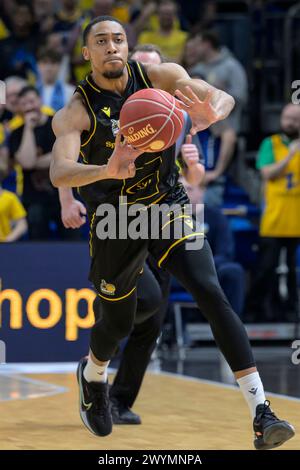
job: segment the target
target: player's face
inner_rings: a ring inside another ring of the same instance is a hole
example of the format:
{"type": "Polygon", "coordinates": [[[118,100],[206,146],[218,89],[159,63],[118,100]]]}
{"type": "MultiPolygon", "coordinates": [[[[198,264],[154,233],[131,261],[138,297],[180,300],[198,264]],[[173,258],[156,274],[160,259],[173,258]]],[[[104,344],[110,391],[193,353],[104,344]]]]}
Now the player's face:
{"type": "Polygon", "coordinates": [[[299,138],[300,128],[300,110],[298,105],[289,105],[284,108],[284,109],[281,116],[281,128],[284,133],[289,137],[292,139],[299,138]]]}
{"type": "Polygon", "coordinates": [[[125,31],[120,24],[112,21],[104,21],[94,25],[89,34],[87,42],[87,46],[83,48],[83,54],[85,59],[91,61],[93,69],[107,79],[115,79],[119,78],[123,75],[128,56],[128,45],[125,31]]]}
{"type": "Polygon", "coordinates": [[[130,57],[134,60],[141,62],[145,64],[152,64],[156,65],[161,64],[161,59],[159,55],[156,51],[137,51],[130,57]]]}

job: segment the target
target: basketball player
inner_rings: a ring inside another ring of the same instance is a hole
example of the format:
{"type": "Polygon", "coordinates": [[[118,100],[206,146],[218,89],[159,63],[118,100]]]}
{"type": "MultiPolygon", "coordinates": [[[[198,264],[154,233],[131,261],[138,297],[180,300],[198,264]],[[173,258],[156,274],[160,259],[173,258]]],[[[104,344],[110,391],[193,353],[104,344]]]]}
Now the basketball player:
{"type": "MultiPolygon", "coordinates": [[[[278,419],[270,408],[255,363],[245,329],[239,319],[230,306],[218,282],[211,252],[206,239],[200,250],[187,250],[189,241],[202,236],[194,221],[181,219],[187,234],[181,239],[166,239],[161,235],[159,239],[99,239],[96,235],[97,225],[101,219],[95,212],[100,203],[111,203],[120,215],[119,196],[127,194],[127,204],[134,204],[137,199],[142,200],[145,207],[162,201],[166,204],[186,204],[188,200],[182,185],[178,184],[178,171],[175,163],[174,146],[158,154],[143,154],[121,139],[118,124],[120,109],[128,97],[139,89],[148,87],[159,88],[177,96],[181,101],[180,107],[187,111],[192,121],[191,134],[195,133],[228,116],[234,105],[232,97],[200,80],[191,79],[180,65],[170,63],[144,66],[134,61],[127,62],[128,48],[124,27],[113,17],[97,17],[84,30],[83,57],[91,62],[92,73],[77,87],[77,91],[69,105],[56,114],[53,124],[56,140],[53,150],[53,159],[50,170],[51,180],[55,186],[80,187],[80,192],[87,205],[91,224],[91,253],[92,259],[90,276],[101,300],[103,317],[92,327],[89,358],[80,360],[77,372],[81,400],[80,415],[86,427],[97,436],[109,435],[112,429],[107,376],[108,364],[122,338],[127,337],[133,327],[136,308],[136,282],[148,253],[152,254],[160,266],[175,276],[179,281],[194,297],[210,324],[216,341],[235,375],[252,414],[255,435],[254,444],[257,449],[268,449],[279,446],[294,435],[294,429],[288,422],[278,419]],[[146,177],[149,184],[141,186],[138,182],[146,177]],[[83,163],[76,162],[80,151],[83,163]]],[[[177,225],[180,216],[171,213],[170,225],[177,225]]]]}
{"type": "MultiPolygon", "coordinates": [[[[110,396],[113,424],[141,424],[141,417],[131,410],[138,395],[149,362],[156,345],[164,320],[167,308],[170,289],[170,276],[168,272],[158,267],[151,254],[144,266],[144,270],[137,283],[137,306],[134,325],[120,357],[120,362],[117,373],[110,388],[110,396]]],[[[204,175],[204,168],[200,161],[200,151],[199,140],[194,137],[192,142],[188,142],[193,139],[187,132],[188,122],[182,132],[181,136],[176,143],[177,152],[180,152],[180,165],[185,178],[192,185],[200,184],[204,175]]],[[[83,204],[74,198],[71,188],[59,188],[63,222],[66,228],[78,228],[85,223],[85,216],[86,210],[83,204]]],[[[131,59],[146,63],[160,64],[163,60],[161,52],[155,45],[137,45],[131,55],[131,59]]],[[[102,317],[100,297],[96,297],[93,306],[94,313],[96,321],[102,317]]]]}

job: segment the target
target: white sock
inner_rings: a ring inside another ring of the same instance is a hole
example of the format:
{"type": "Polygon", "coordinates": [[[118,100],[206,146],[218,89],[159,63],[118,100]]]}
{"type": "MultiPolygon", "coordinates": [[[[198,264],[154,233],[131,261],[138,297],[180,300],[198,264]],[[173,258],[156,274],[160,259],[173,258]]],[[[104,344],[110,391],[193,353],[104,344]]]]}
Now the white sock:
{"type": "Polygon", "coordinates": [[[264,403],[266,399],[263,386],[258,372],[254,372],[238,379],[236,379],[244,396],[247,402],[251,413],[253,419],[256,414],[256,409],[257,405],[264,403]]]}
{"type": "Polygon", "coordinates": [[[89,355],[88,360],[83,372],[84,377],[87,382],[107,382],[108,377],[107,372],[108,364],[109,366],[109,361],[104,365],[98,365],[91,360],[90,356],[89,355]]]}

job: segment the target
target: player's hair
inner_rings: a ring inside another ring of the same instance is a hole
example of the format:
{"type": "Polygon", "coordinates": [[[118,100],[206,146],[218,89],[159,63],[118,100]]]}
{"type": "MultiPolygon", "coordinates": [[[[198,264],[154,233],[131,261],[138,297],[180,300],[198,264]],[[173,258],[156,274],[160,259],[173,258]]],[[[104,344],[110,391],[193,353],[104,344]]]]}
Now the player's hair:
{"type": "Polygon", "coordinates": [[[119,24],[124,28],[124,26],[121,21],[111,16],[107,15],[103,15],[95,18],[86,26],[83,32],[83,44],[85,45],[87,44],[87,40],[91,29],[94,25],[104,21],[108,21],[115,22],[119,24]]]}
{"type": "Polygon", "coordinates": [[[19,93],[18,92],[18,97],[21,98],[27,94],[31,92],[34,92],[39,98],[40,96],[40,94],[37,88],[32,85],[28,85],[24,87],[23,87],[19,93]]]}
{"type": "Polygon", "coordinates": [[[166,62],[166,60],[162,53],[160,48],[157,46],[153,44],[137,44],[132,50],[130,53],[130,59],[134,53],[139,52],[156,52],[159,56],[162,62],[166,62]]]}

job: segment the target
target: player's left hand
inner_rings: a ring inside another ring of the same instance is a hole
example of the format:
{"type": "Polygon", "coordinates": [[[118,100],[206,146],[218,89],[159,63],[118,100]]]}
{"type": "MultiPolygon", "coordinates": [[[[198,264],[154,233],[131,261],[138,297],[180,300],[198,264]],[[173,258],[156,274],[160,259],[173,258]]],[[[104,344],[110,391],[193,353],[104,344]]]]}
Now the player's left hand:
{"type": "Polygon", "coordinates": [[[217,112],[217,110],[213,107],[212,103],[212,99],[213,91],[209,90],[203,102],[198,97],[189,86],[185,86],[186,91],[184,95],[178,88],[175,93],[176,95],[181,101],[177,100],[178,107],[183,110],[187,112],[191,118],[192,122],[192,127],[190,131],[191,134],[194,135],[198,132],[207,128],[212,124],[224,118],[222,114],[217,112]]]}

